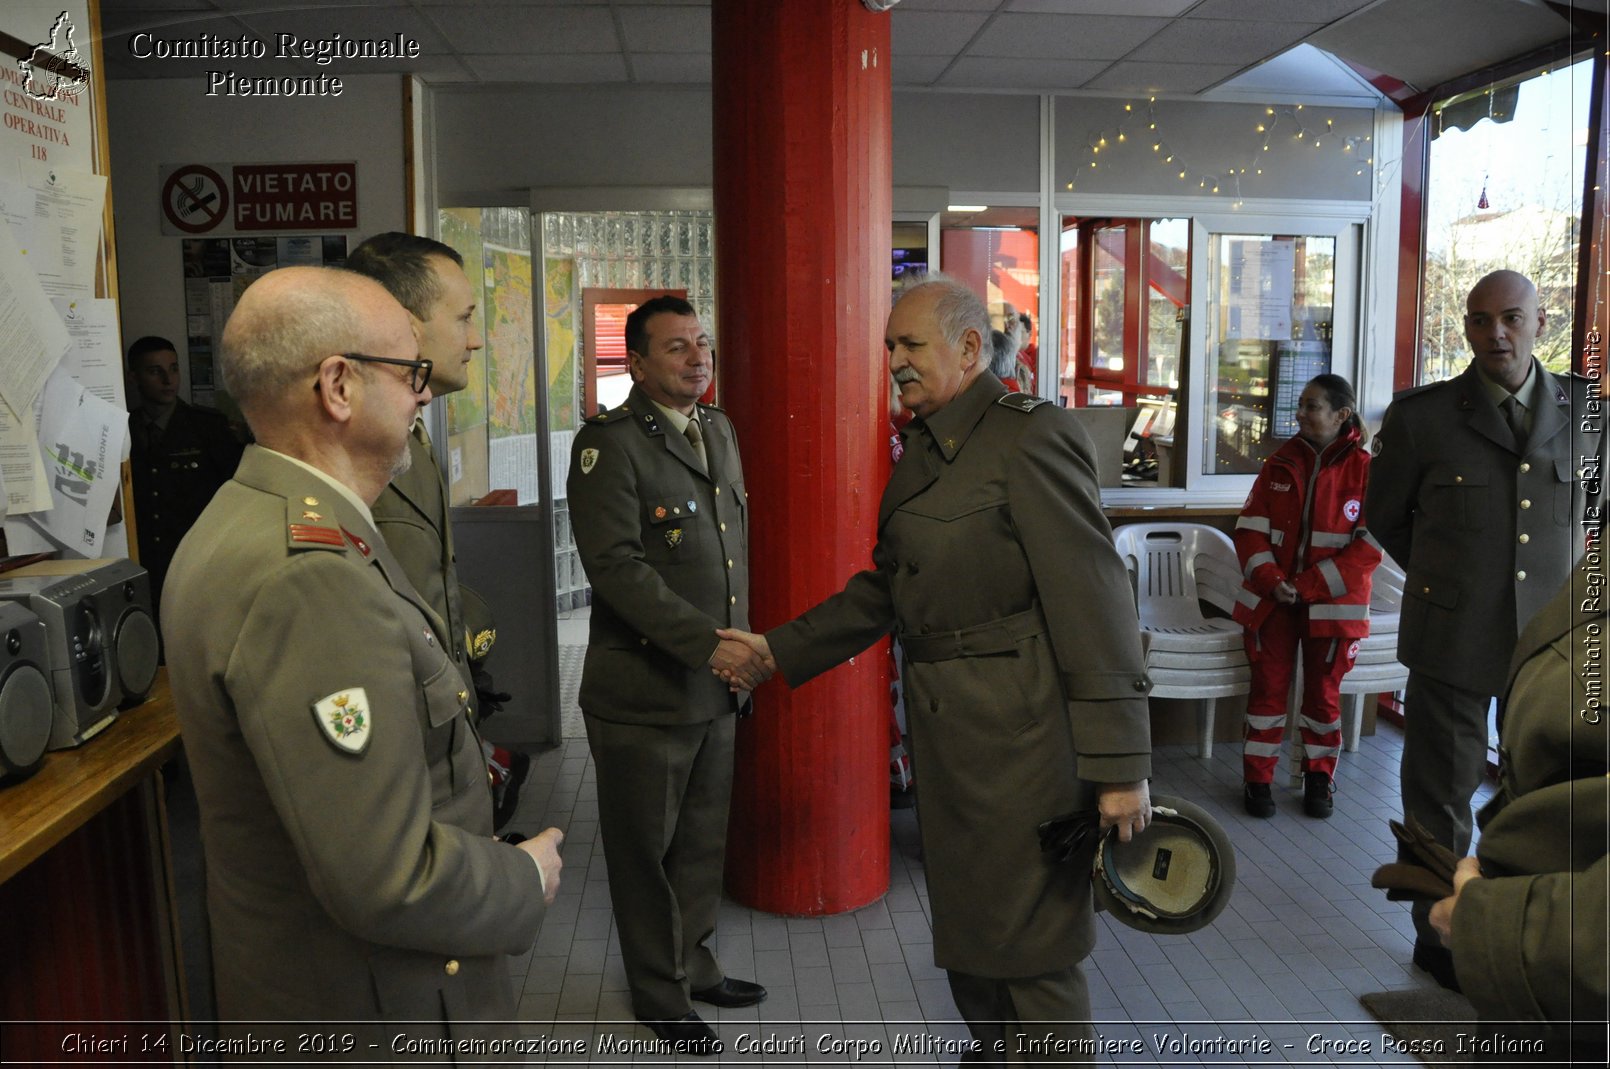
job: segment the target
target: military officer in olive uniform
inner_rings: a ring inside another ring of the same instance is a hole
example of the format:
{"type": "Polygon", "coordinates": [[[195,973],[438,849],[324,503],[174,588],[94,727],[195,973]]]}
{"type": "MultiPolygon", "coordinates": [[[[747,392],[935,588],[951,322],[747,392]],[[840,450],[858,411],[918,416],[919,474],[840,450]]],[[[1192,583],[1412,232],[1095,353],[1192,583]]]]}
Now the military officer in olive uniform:
{"type": "MultiPolygon", "coordinates": [[[[1584,546],[1584,520],[1593,506],[1580,472],[1597,451],[1600,433],[1583,420],[1591,395],[1588,380],[1547,372],[1531,353],[1546,320],[1533,284],[1515,271],[1497,271],[1481,279],[1468,295],[1465,333],[1475,359],[1459,377],[1405,392],[1394,400],[1375,439],[1365,508],[1373,535],[1407,573],[1397,657],[1410,671],[1405,701],[1405,738],[1400,774],[1403,811],[1461,856],[1471,841],[1470,801],[1485,771],[1489,701],[1501,692],[1518,633],[1566,579],[1584,546]]],[[[1445,986],[1457,987],[1450,957],[1427,920],[1428,903],[1413,909],[1417,935],[1413,961],[1445,986]]]]}
{"type": "Polygon", "coordinates": [[[722,1006],[748,1006],[766,997],[763,987],[726,976],[711,947],[721,892],[733,757],[734,715],[749,697],[734,693],[711,669],[736,673],[745,693],[768,675],[747,645],[716,637],[717,627],[748,626],[747,501],[737,442],[729,419],[717,408],[697,403],[712,381],[711,343],[691,305],[677,297],[658,297],[642,304],[629,315],[625,334],[633,386],[624,404],[588,420],[575,439],[567,485],[572,529],[593,594],[589,641],[579,698],[596,767],[600,822],[614,910],[635,1013],[659,1036],[701,1056],[719,1052],[722,1045],[690,1005],[690,999],[722,1006]]]}
{"type": "Polygon", "coordinates": [[[246,290],[224,330],[219,365],[259,442],[198,521],[175,559],[165,596],[170,624],[170,680],[200,804],[218,1004],[226,1035],[292,1038],[314,1021],[335,1021],[388,1058],[394,1034],[429,1041],[511,1035],[515,1005],[506,956],[528,951],[558,887],[560,832],[554,828],[517,846],[493,840],[491,799],[464,682],[451,662],[442,621],[410,584],[374,527],[369,506],[408,460],[407,438],[429,383],[406,312],[377,283],[347,271],[298,266],[269,273],[246,290]]]}
{"type": "MultiPolygon", "coordinates": [[[[431,393],[439,397],[465,389],[471,359],[485,344],[475,325],[476,301],[459,252],[431,238],[388,231],[365,240],[349,257],[344,267],[378,280],[412,314],[421,357],[432,361],[431,393]]],[[[489,644],[487,628],[470,631],[466,620],[464,591],[458,580],[448,508],[449,502],[438,461],[422,419],[418,420],[410,439],[411,462],[408,470],[391,481],[373,506],[377,525],[389,548],[403,565],[411,582],[443,619],[453,636],[452,656],[467,680],[473,682],[470,662],[485,656],[476,643],[489,644]]]]}
{"type": "Polygon", "coordinates": [[[1541,1039],[1544,1045],[1534,1058],[1507,1052],[1501,1061],[1605,1062],[1606,1019],[1610,1017],[1610,951],[1603,920],[1610,905],[1610,778],[1610,723],[1606,719],[1604,679],[1608,630],[1603,548],[1586,554],[1571,578],[1530,622],[1519,641],[1505,705],[1498,794],[1480,811],[1481,838],[1476,857],[1464,859],[1454,877],[1455,895],[1433,906],[1429,918],[1450,948],[1462,989],[1483,1021],[1500,1022],[1487,1028],[1490,1034],[1541,1039]],[[1522,1026],[1512,1022],[1551,1022],[1546,1026],[1522,1026]]]}
{"type": "Polygon", "coordinates": [[[1030,395],[1012,394],[987,369],[990,324],[984,304],[966,285],[940,277],[905,291],[889,317],[886,339],[892,376],[914,418],[902,432],[905,448],[882,497],[873,567],[851,578],[843,591],[755,641],[796,687],[895,630],[905,653],[902,672],[920,788],[918,811],[933,920],[934,955],[986,1061],[1013,1060],[1069,1056],[1015,1054],[1019,1033],[1091,1040],[1089,993],[1080,966],[1095,941],[1089,866],[1053,864],[1040,850],[1037,825],[1069,811],[1100,808],[1100,823],[1127,841],[1149,821],[1150,744],[1146,680],[1134,596],[1100,507],[1091,443],[1071,413],[1030,395]]]}
{"type": "Polygon", "coordinates": [[[159,604],[167,570],[180,541],[217,491],[234,473],[243,449],[224,416],[213,410],[191,406],[179,398],[179,363],[174,343],[164,338],[146,335],[129,347],[127,364],[136,404],[130,416],[132,477],[140,564],[150,575],[153,603],[159,604]]]}

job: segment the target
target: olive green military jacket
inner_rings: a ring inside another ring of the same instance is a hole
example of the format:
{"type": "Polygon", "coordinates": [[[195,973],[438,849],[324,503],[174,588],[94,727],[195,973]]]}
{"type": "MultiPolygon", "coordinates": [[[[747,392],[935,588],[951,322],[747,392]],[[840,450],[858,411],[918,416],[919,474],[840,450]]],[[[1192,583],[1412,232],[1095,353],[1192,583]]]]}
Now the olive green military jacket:
{"type": "Polygon", "coordinates": [[[882,496],[873,568],[851,577],[844,590],[766,635],[781,672],[796,687],[896,630],[902,643],[905,698],[920,783],[919,815],[933,919],[936,964],[985,977],[1027,977],[1066,967],[1086,956],[1095,941],[1088,867],[1050,864],[1040,850],[1036,826],[1049,818],[1094,805],[1094,783],[1130,783],[1150,776],[1148,689],[1134,595],[1100,507],[1091,442],[1072,414],[1037,398],[1007,392],[988,371],[928,421],[914,420],[903,433],[907,446],[882,496]]]}
{"type": "Polygon", "coordinates": [[[1605,851],[1610,838],[1610,725],[1606,712],[1605,674],[1610,660],[1610,623],[1602,547],[1584,560],[1521,637],[1501,731],[1501,777],[1499,791],[1478,815],[1482,833],[1477,852],[1484,878],[1465,884],[1454,912],[1452,951],[1462,989],[1484,1020],[1606,1020],[1610,1007],[1610,950],[1604,921],[1610,906],[1610,866],[1605,851]]]}
{"type": "Polygon", "coordinates": [[[1484,389],[1473,364],[1457,378],[1401,393],[1389,408],[1374,440],[1365,509],[1371,532],[1407,574],[1397,653],[1404,666],[1444,682],[1492,695],[1500,694],[1519,632],[1565,581],[1584,546],[1583,519],[1601,497],[1590,498],[1582,469],[1598,450],[1599,432],[1585,424],[1593,385],[1583,378],[1549,374],[1534,360],[1535,372],[1544,376],[1525,452],[1517,450],[1505,419],[1484,389]]]}
{"type": "Polygon", "coordinates": [[[327,482],[283,456],[254,445],[189,534],[174,561],[164,598],[170,680],[200,805],[219,1013],[226,1020],[424,1021],[413,1032],[457,1036],[503,1029],[466,1023],[507,1020],[515,1009],[505,956],[529,950],[544,914],[540,875],[531,856],[492,839],[492,802],[478,739],[467,717],[468,689],[444,650],[442,626],[360,512],[327,482]]]}
{"type": "Polygon", "coordinates": [[[578,699],[583,712],[613,722],[688,725],[735,711],[735,697],[707,666],[718,644],[717,627],[748,628],[747,497],[736,436],[726,415],[714,406],[698,405],[710,473],[703,471],[691,444],[672,428],[642,390],[635,386],[623,404],[587,421],[574,439],[567,489],[572,530],[593,595],[589,642],[578,699]]]}
{"type": "Polygon", "coordinates": [[[468,632],[448,513],[448,499],[434,452],[427,443],[411,435],[408,442],[412,460],[408,470],[391,481],[372,507],[376,527],[412,584],[442,621],[450,638],[451,656],[467,682],[473,683],[469,662],[474,639],[468,632]]]}

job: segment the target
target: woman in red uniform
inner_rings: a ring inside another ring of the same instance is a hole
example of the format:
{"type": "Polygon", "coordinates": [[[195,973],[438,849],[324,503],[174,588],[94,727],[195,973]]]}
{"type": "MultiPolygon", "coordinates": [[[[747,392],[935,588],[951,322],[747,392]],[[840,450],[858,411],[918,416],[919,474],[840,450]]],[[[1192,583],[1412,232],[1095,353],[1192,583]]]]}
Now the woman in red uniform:
{"type": "Polygon", "coordinates": [[[1244,739],[1244,803],[1249,814],[1267,819],[1276,811],[1271,789],[1287,712],[1287,699],[1300,647],[1304,682],[1300,716],[1305,814],[1322,819],[1331,815],[1333,778],[1340,746],[1339,683],[1356,656],[1358,640],[1367,635],[1371,576],[1383,553],[1366,529],[1362,512],[1369,459],[1352,386],[1340,376],[1325,373],[1306,384],[1296,408],[1299,433],[1267,458],[1237,522],[1233,537],[1245,579],[1233,615],[1244,626],[1252,679],[1244,739]]]}

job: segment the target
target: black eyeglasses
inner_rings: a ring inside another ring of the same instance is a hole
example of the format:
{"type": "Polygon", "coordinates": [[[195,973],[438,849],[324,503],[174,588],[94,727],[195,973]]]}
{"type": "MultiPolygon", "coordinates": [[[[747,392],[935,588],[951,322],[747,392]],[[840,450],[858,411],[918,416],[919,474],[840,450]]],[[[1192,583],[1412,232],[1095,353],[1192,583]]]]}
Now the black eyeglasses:
{"type": "Polygon", "coordinates": [[[385,364],[411,368],[409,383],[416,394],[424,392],[431,378],[433,367],[433,361],[427,359],[409,360],[371,356],[358,353],[344,353],[340,355],[349,360],[385,364]]]}

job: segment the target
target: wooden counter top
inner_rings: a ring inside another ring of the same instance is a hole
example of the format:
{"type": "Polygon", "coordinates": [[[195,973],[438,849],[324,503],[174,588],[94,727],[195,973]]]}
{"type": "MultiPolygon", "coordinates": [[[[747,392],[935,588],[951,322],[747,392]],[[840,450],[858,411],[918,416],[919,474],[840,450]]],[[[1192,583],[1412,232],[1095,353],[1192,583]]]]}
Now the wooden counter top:
{"type": "Polygon", "coordinates": [[[163,668],[158,674],[146,703],[119,714],[117,720],[79,748],[47,753],[39,770],[27,780],[0,789],[0,881],[8,880],[153,772],[179,749],[179,729],[163,668]]]}

